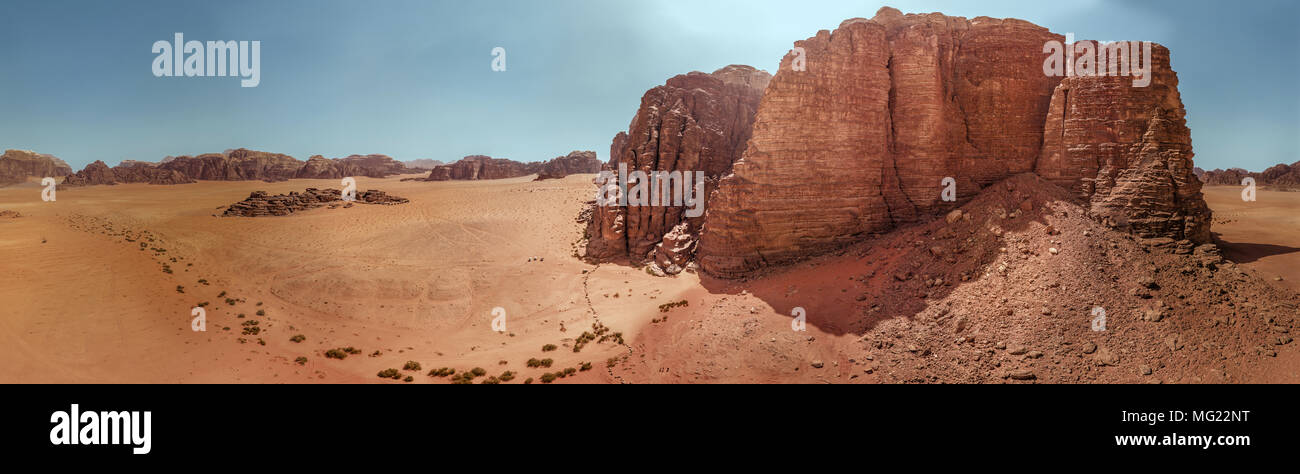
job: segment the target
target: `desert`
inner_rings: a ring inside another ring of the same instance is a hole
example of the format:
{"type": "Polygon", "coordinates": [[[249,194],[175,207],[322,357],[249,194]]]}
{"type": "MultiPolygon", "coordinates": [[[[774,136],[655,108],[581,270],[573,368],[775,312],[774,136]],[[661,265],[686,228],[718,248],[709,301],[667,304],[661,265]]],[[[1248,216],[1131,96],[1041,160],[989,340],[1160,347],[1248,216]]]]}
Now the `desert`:
{"type": "Polygon", "coordinates": [[[1056,45],[1055,62],[1095,61],[1093,43],[1020,19],[909,13],[883,6],[870,18],[851,18],[796,39],[772,72],[739,63],[659,78],[624,110],[631,121],[609,139],[609,151],[533,152],[526,162],[483,152],[404,161],[386,154],[290,154],[253,147],[110,164],[96,157],[77,171],[57,156],[13,148],[0,160],[0,302],[0,383],[124,383],[661,384],[694,383],[1191,384],[1300,382],[1294,333],[1300,324],[1300,201],[1291,164],[1256,172],[1199,168],[1173,48],[1147,41],[1126,43],[1139,75],[1046,73],[1044,45],[1056,45]],[[688,175],[685,200],[659,177],[688,175]],[[1242,200],[1242,179],[1260,182],[1254,200],[1242,200]]]}

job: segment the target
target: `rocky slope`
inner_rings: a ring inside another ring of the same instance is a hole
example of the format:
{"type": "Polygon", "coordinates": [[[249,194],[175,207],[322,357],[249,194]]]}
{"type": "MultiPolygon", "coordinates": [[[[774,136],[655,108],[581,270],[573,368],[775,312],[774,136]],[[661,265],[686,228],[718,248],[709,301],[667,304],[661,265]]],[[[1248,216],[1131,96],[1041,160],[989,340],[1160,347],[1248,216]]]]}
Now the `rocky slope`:
{"type": "MultiPolygon", "coordinates": [[[[732,171],[733,163],[740,158],[746,147],[760,99],[771,78],[769,73],[747,66],[731,65],[708,74],[697,72],[676,76],[645,93],[627,132],[621,132],[613,138],[607,169],[617,173],[621,164],[629,171],[702,171],[706,178],[704,188],[705,208],[719,178],[732,171]]],[[[594,209],[588,224],[588,241],[583,251],[585,256],[597,260],[629,258],[632,262],[655,261],[656,267],[671,273],[678,271],[693,257],[703,217],[685,218],[683,206],[599,206],[594,209]]]]}
{"type": "MultiPolygon", "coordinates": [[[[338,189],[327,189],[307,188],[302,194],[292,190],[289,194],[271,195],[264,191],[254,191],[244,200],[231,205],[222,213],[222,217],[244,217],[285,216],[296,212],[328,205],[331,209],[341,207],[352,207],[352,203],[342,201],[342,191],[338,189]]],[[[367,190],[356,193],[356,202],[366,204],[394,205],[408,203],[408,199],[389,195],[381,190],[367,190]]]]}
{"type": "Polygon", "coordinates": [[[0,158],[0,186],[24,182],[30,177],[52,177],[57,178],[72,174],[72,169],[67,163],[56,157],[24,150],[11,150],[4,151],[0,158]]]}

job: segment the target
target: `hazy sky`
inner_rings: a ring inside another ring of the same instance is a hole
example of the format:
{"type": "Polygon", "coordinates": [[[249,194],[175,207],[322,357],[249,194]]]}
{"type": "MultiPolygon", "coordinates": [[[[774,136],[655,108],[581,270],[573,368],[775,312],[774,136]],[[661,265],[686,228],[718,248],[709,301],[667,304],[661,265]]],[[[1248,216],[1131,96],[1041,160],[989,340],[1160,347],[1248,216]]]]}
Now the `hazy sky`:
{"type": "MultiPolygon", "coordinates": [[[[645,90],[690,70],[710,71],[728,64],[749,64],[772,72],[792,43],[853,17],[871,17],[883,3],[856,1],[675,0],[283,1],[3,1],[0,10],[0,148],[30,149],[62,157],[78,169],[97,158],[112,164],[124,159],[156,161],[167,155],[197,154],[239,147],[286,153],[302,159],[315,154],[336,157],[357,153],[382,153],[404,160],[424,158],[452,161],[474,153],[536,162],[579,149],[595,150],[604,161],[613,135],[627,127],[645,90]],[[152,76],[153,42],[170,39],[179,31],[189,40],[261,40],[261,82],[257,88],[240,88],[238,78],[161,78],[152,76]],[[493,73],[491,50],[506,47],[507,71],[493,73]]],[[[1171,48],[1199,166],[1259,168],[1300,160],[1300,95],[1296,87],[1300,64],[1300,38],[1293,33],[1300,9],[1296,1],[957,1],[890,1],[904,12],[940,11],[950,15],[1022,18],[1081,39],[1156,41],[1171,48]]]]}

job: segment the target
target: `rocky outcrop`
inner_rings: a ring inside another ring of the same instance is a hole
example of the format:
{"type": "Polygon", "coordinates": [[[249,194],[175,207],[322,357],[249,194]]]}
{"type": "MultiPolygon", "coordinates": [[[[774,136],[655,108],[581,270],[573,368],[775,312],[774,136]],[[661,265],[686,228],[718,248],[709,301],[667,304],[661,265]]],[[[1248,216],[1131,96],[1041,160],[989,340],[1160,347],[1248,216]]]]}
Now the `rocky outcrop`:
{"type": "Polygon", "coordinates": [[[62,177],[72,174],[72,169],[65,161],[51,155],[42,154],[31,151],[10,149],[4,152],[0,157],[0,186],[24,182],[30,177],[51,177],[55,178],[62,177]]]}
{"type": "Polygon", "coordinates": [[[435,167],[425,181],[467,180],[505,179],[529,175],[537,172],[539,168],[538,163],[524,163],[508,159],[494,158],[482,155],[472,155],[463,158],[455,163],[435,167]]]}
{"type": "Polygon", "coordinates": [[[303,163],[288,155],[249,150],[241,148],[224,153],[213,153],[196,156],[181,156],[157,166],[161,169],[178,171],[189,178],[199,180],[238,181],[244,180],[283,181],[294,177],[303,163]]]}
{"type": "MultiPolygon", "coordinates": [[[[289,194],[271,195],[264,191],[254,191],[244,200],[229,206],[223,213],[223,217],[238,216],[243,217],[282,216],[309,209],[313,209],[327,205],[332,208],[339,207],[351,207],[353,203],[342,201],[342,191],[335,189],[327,189],[307,188],[302,194],[292,190],[289,194]]],[[[368,190],[357,193],[355,202],[366,204],[377,204],[390,205],[408,203],[408,199],[389,195],[380,190],[368,190]]]]}
{"type": "Polygon", "coordinates": [[[1134,87],[1132,77],[1112,76],[1067,77],[1055,88],[1047,116],[1042,151],[1036,169],[1038,174],[1090,201],[1092,215],[1107,224],[1147,238],[1162,237],[1199,243],[1210,242],[1210,213],[1201,193],[1201,182],[1194,174],[1190,130],[1186,127],[1185,114],[1177,88],[1177,75],[1170,67],[1170,56],[1167,48],[1153,44],[1151,48],[1151,83],[1146,87],[1134,87]]]}
{"type": "Polygon", "coordinates": [[[125,160],[116,167],[110,168],[103,162],[97,160],[82,170],[65,178],[63,184],[71,186],[104,185],[113,185],[121,183],[145,183],[157,185],[187,184],[196,182],[178,171],[158,168],[152,163],[130,160],[125,160]]]}
{"type": "Polygon", "coordinates": [[[1013,19],[947,17],[941,14],[903,15],[893,8],[882,8],[873,19],[847,19],[835,32],[824,31],[794,45],[803,48],[806,71],[794,70],[795,51],[786,55],[761,101],[747,150],[712,198],[700,245],[700,263],[707,272],[721,276],[739,276],[763,266],[793,261],[858,241],[867,234],[882,231],[956,206],[941,199],[944,178],[955,178],[958,200],[966,199],[982,187],[1013,174],[1032,170],[1039,153],[1044,122],[1052,91],[1060,79],[1043,74],[1043,44],[1063,38],[1029,22],[1013,19]]]}
{"type": "Polygon", "coordinates": [[[538,171],[539,179],[561,178],[571,174],[581,174],[598,173],[601,169],[602,164],[594,151],[573,151],[567,155],[554,158],[541,164],[538,171]]]}
{"type": "MultiPolygon", "coordinates": [[[[674,77],[645,93],[627,131],[618,133],[612,141],[607,170],[617,174],[621,166],[629,172],[675,171],[685,173],[702,172],[705,177],[703,199],[707,209],[709,196],[719,179],[731,171],[733,165],[744,153],[763,92],[772,78],[768,73],[748,66],[731,65],[710,73],[694,72],[674,77]]],[[[588,243],[583,251],[586,257],[597,260],[627,258],[634,262],[666,262],[658,268],[670,273],[681,269],[679,264],[693,257],[703,217],[686,218],[684,206],[596,206],[588,223],[588,243]]]]}

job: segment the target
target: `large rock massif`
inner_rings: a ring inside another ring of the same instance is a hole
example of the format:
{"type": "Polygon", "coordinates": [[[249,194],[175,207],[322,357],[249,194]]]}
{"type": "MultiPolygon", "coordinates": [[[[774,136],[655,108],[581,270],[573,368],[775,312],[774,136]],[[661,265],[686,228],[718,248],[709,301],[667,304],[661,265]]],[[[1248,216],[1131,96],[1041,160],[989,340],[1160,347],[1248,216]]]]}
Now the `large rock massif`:
{"type": "Polygon", "coordinates": [[[72,169],[67,163],[54,156],[23,150],[6,150],[0,157],[0,186],[21,183],[32,177],[62,177],[72,174],[72,169]]]}
{"type": "MultiPolygon", "coordinates": [[[[988,185],[1018,173],[1035,172],[1090,202],[1090,209],[1102,222],[1147,237],[1161,237],[1193,243],[1209,241],[1209,215],[1192,169],[1190,138],[1167,49],[1153,44],[1154,70],[1149,87],[1133,87],[1133,77],[1079,76],[1065,78],[1045,73],[1045,45],[1066,38],[1019,19],[963,18],[937,14],[906,14],[884,7],[871,19],[852,19],[795,45],[761,96],[750,132],[736,126],[735,136],[751,135],[740,157],[709,199],[695,256],[706,273],[724,277],[740,277],[762,267],[791,262],[860,241],[865,236],[947,212],[988,185]],[[944,200],[945,178],[953,178],[956,200],[944,200]]],[[[602,260],[618,254],[619,234],[628,236],[627,254],[635,263],[657,258],[646,253],[655,237],[667,235],[671,218],[653,219],[673,209],[597,208],[591,224],[587,256],[602,260]],[[618,219],[620,213],[648,214],[651,219],[618,219]]],[[[689,128],[661,127],[651,134],[657,144],[693,141],[689,128]]],[[[660,114],[673,107],[645,99],[637,116],[660,114]]],[[[646,142],[619,134],[612,149],[646,142]]],[[[651,161],[661,155],[662,146],[631,154],[651,161]]],[[[727,116],[731,123],[745,123],[744,113],[727,116]]]]}
{"type": "MultiPolygon", "coordinates": [[[[759,101],[771,78],[769,73],[747,66],[731,65],[709,74],[697,72],[676,76],[645,93],[627,132],[618,133],[611,146],[608,170],[618,174],[621,165],[628,171],[657,171],[704,172],[704,206],[718,180],[732,170],[733,163],[740,158],[748,142],[759,101]]],[[[671,273],[682,267],[694,254],[703,217],[686,218],[684,206],[598,206],[588,224],[588,243],[584,251],[587,257],[599,260],[626,258],[636,261],[656,260],[659,267],[671,273]]]]}

